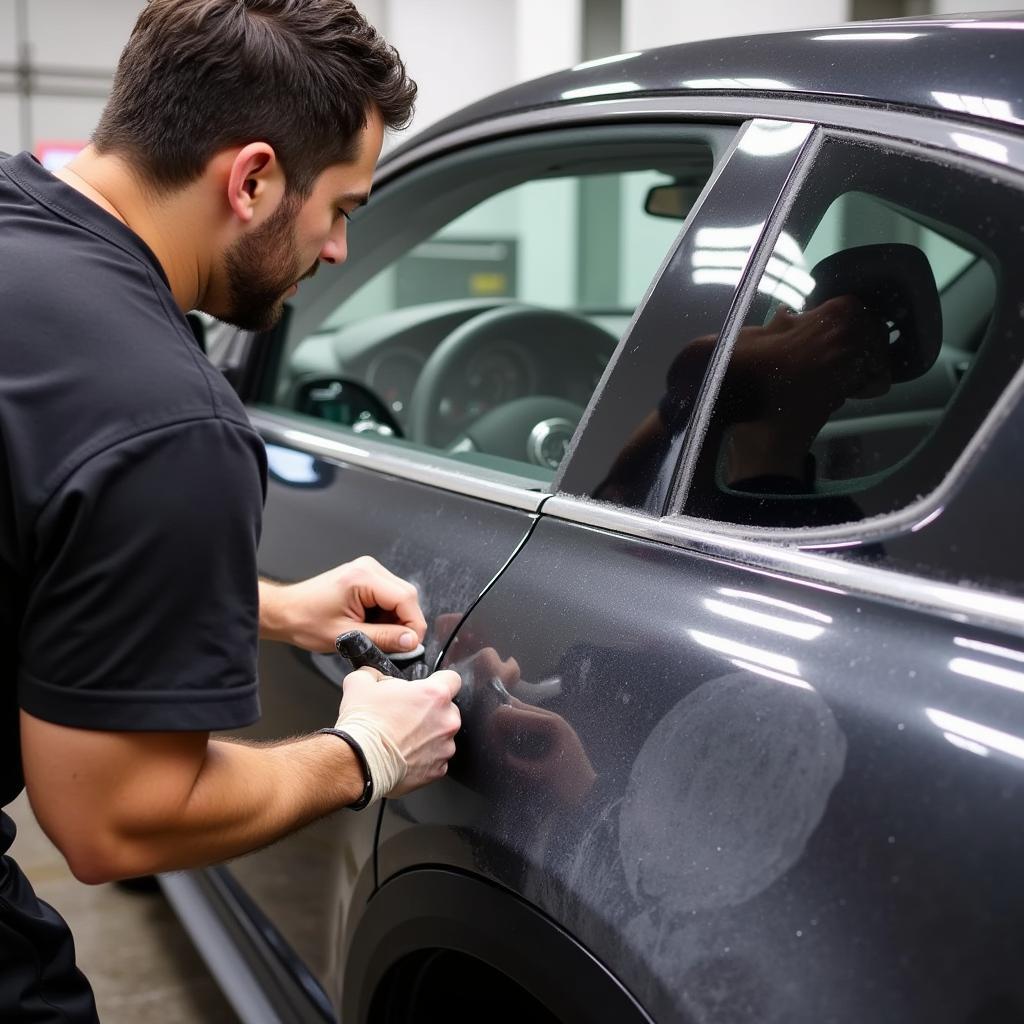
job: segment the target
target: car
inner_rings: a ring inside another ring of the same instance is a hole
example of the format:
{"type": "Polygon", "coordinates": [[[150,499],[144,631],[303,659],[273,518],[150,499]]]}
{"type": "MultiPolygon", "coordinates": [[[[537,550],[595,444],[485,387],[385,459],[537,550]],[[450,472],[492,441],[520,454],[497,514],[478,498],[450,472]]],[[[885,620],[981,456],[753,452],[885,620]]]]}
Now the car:
{"type": "MultiPolygon", "coordinates": [[[[445,780],[364,813],[340,812],[271,847],[217,868],[162,877],[163,887],[244,1020],[666,1022],[998,1022],[1024,1020],[1024,543],[1024,258],[1024,14],[889,21],[678,45],[589,62],[479,101],[394,150],[382,163],[372,199],[350,225],[350,261],[305,283],[278,328],[264,336],[220,330],[210,353],[240,392],[267,446],[270,478],[260,557],[265,576],[290,582],[366,554],[417,584],[429,624],[422,665],[456,667],[464,677],[458,750],[445,780]]],[[[263,720],[242,735],[266,740],[310,731],[334,720],[346,661],[266,642],[260,650],[263,720]]]]}

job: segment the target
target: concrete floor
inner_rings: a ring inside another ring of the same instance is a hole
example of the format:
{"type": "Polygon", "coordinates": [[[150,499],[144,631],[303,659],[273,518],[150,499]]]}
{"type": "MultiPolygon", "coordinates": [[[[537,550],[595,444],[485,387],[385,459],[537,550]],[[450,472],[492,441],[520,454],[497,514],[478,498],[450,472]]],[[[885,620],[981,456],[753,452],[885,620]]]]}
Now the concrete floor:
{"type": "Polygon", "coordinates": [[[67,921],[75,938],[78,963],[93,985],[102,1024],[235,1024],[239,1022],[161,894],[126,891],[111,885],[92,887],[81,884],[71,875],[61,855],[40,830],[24,794],[5,810],[17,824],[18,835],[11,852],[41,898],[55,907],[67,921]]]}

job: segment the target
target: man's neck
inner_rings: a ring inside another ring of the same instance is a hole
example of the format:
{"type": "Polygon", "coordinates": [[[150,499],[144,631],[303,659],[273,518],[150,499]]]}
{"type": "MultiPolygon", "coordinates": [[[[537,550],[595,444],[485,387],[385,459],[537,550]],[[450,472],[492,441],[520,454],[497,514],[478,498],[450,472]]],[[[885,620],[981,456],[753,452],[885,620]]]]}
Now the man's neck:
{"type": "Polygon", "coordinates": [[[208,270],[199,257],[194,241],[203,225],[196,223],[196,203],[184,201],[184,192],[156,198],[144,189],[129,168],[116,156],[99,154],[90,145],[55,174],[58,178],[124,224],[142,239],[153,252],[166,274],[176,303],[183,312],[196,308],[205,289],[208,270]]]}

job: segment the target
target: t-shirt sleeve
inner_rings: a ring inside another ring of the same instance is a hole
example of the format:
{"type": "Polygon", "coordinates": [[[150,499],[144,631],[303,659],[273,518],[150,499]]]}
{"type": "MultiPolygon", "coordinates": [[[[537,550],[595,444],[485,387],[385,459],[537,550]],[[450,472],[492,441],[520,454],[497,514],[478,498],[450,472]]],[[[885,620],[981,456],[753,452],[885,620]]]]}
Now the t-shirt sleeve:
{"type": "Polygon", "coordinates": [[[75,727],[119,731],[236,729],[259,718],[256,672],[258,625],[257,548],[261,523],[265,456],[259,437],[243,426],[221,419],[202,419],[146,432],[101,451],[75,470],[46,503],[36,525],[34,567],[19,643],[19,705],[40,719],[75,727]]]}

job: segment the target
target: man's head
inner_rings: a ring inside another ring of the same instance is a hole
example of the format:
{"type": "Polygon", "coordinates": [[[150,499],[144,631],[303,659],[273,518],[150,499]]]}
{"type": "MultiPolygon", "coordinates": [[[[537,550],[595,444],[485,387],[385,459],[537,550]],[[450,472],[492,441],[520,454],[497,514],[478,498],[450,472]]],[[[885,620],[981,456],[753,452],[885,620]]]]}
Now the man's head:
{"type": "Polygon", "coordinates": [[[347,162],[328,166],[314,181],[308,196],[291,191],[282,183],[272,148],[265,143],[253,143],[214,159],[213,185],[226,180],[217,191],[227,201],[232,235],[212,269],[202,308],[221,319],[249,330],[268,330],[279,320],[286,299],[296,291],[299,281],[314,274],[321,262],[342,263],[347,255],[346,223],[351,211],[367,202],[385,131],[379,115],[372,111],[359,135],[355,158],[347,162]],[[272,211],[261,217],[261,209],[272,211]]]}
{"type": "Polygon", "coordinates": [[[348,0],[149,0],[121,57],[109,101],[92,139],[97,154],[120,157],[154,196],[166,196],[200,182],[216,164],[239,228],[211,269],[212,313],[250,328],[265,328],[277,319],[286,291],[322,259],[337,263],[345,258],[344,219],[367,195],[385,129],[406,126],[417,91],[400,58],[348,0]]]}

